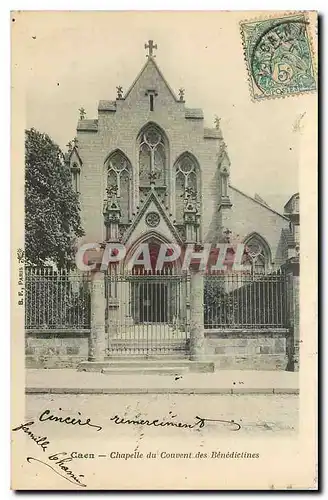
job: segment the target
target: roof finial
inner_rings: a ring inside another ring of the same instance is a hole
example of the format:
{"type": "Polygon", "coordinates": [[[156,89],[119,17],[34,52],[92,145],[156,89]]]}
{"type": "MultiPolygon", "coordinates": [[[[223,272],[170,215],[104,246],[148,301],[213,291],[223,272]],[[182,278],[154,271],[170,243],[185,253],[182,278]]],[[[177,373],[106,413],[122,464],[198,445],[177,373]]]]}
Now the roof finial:
{"type": "Polygon", "coordinates": [[[118,86],[116,87],[117,91],[117,99],[120,100],[123,98],[123,90],[122,86],[118,86]]]}
{"type": "Polygon", "coordinates": [[[215,127],[216,129],[220,129],[220,126],[221,118],[220,118],[216,115],[214,119],[215,127]]]}
{"type": "Polygon", "coordinates": [[[154,53],[153,55],[153,50],[156,49],[157,49],[157,44],[154,44],[153,40],[149,40],[148,42],[149,43],[144,45],[145,49],[149,49],[149,53],[145,56],[148,57],[155,57],[154,53]]]}
{"type": "Polygon", "coordinates": [[[84,120],[86,115],[86,111],[85,111],[84,107],[80,107],[82,108],[78,108],[80,109],[78,110],[80,114],[80,120],[84,120]]]}

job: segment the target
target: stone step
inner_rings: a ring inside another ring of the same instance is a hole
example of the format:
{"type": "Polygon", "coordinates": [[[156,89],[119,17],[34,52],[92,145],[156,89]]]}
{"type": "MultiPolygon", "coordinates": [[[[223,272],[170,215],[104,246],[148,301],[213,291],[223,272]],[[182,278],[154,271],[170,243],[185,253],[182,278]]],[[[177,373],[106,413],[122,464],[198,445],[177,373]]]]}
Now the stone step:
{"type": "Polygon", "coordinates": [[[137,335],[125,336],[112,336],[110,339],[110,343],[122,343],[126,344],[143,342],[151,344],[158,344],[164,343],[166,344],[171,343],[175,343],[179,342],[185,344],[190,341],[184,336],[160,336],[156,337],[152,335],[146,336],[148,335],[139,336],[137,335]]]}
{"type": "Polygon", "coordinates": [[[158,361],[162,363],[165,358],[171,361],[175,361],[179,362],[188,360],[188,356],[186,354],[186,349],[182,350],[178,350],[167,353],[168,352],[162,353],[157,350],[154,352],[145,351],[145,352],[138,350],[134,352],[123,352],[120,350],[117,352],[112,352],[111,356],[105,357],[105,361],[110,363],[117,362],[126,362],[130,365],[131,360],[134,362],[141,362],[158,361]]]}
{"type": "Polygon", "coordinates": [[[144,370],[153,368],[157,369],[162,368],[168,368],[176,370],[178,368],[185,368],[191,372],[214,372],[214,362],[208,361],[192,361],[188,359],[171,359],[168,357],[162,356],[162,358],[156,359],[134,358],[131,355],[131,358],[122,359],[118,358],[110,359],[106,361],[85,361],[80,363],[77,368],[78,371],[87,371],[100,372],[105,369],[136,369],[139,374],[144,370]]]}
{"type": "Polygon", "coordinates": [[[140,366],[139,368],[135,367],[119,367],[103,368],[100,372],[106,375],[129,375],[133,374],[146,375],[170,375],[177,376],[190,371],[189,370],[188,367],[152,367],[140,366]]]}

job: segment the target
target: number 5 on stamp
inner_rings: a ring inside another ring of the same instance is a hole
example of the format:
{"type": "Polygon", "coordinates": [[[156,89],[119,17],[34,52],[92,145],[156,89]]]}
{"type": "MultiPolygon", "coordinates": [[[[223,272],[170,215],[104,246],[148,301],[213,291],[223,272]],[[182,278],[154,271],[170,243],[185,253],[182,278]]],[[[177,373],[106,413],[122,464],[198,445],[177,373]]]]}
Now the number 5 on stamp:
{"type": "Polygon", "coordinates": [[[300,14],[249,21],[240,23],[243,41],[245,58],[248,72],[252,96],[255,100],[299,94],[316,91],[316,85],[314,61],[309,30],[309,22],[304,13],[300,14]]]}

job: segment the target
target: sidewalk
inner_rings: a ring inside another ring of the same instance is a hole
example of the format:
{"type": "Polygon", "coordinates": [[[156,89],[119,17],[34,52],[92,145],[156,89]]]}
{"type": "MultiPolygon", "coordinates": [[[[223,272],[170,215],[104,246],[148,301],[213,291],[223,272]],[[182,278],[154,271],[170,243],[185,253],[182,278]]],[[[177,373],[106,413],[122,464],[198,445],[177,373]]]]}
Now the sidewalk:
{"type": "Polygon", "coordinates": [[[108,375],[97,372],[79,372],[73,369],[26,369],[26,386],[25,393],[30,394],[44,394],[48,393],[65,394],[153,394],[170,393],[193,394],[245,394],[249,393],[274,394],[299,394],[299,389],[298,373],[279,371],[239,371],[219,370],[213,373],[187,373],[179,376],[169,375],[122,375],[108,375]]]}

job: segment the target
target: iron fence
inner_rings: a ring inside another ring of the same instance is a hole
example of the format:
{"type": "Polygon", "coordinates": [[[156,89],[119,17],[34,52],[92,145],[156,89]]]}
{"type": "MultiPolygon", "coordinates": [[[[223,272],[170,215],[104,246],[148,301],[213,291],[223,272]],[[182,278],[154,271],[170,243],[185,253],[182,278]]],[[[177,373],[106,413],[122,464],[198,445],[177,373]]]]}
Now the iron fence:
{"type": "Polygon", "coordinates": [[[51,268],[25,268],[25,329],[30,330],[34,329],[41,330],[90,329],[90,277],[86,273],[82,274],[75,271],[56,271],[51,268]]]}
{"type": "MultiPolygon", "coordinates": [[[[106,315],[106,329],[109,341],[108,349],[120,353],[135,353],[146,354],[184,351],[188,349],[189,336],[190,310],[188,306],[190,298],[190,280],[188,275],[176,275],[171,268],[160,274],[135,273],[121,275],[117,274],[107,274],[105,278],[106,315]]],[[[288,328],[287,307],[287,279],[284,273],[278,271],[267,274],[228,274],[208,275],[204,277],[204,329],[250,329],[288,328]]],[[[90,277],[87,273],[56,271],[50,268],[25,268],[25,329],[30,330],[41,330],[90,329],[91,313],[91,284],[90,277]]]]}
{"type": "Polygon", "coordinates": [[[287,328],[287,288],[286,275],[280,271],[267,274],[227,274],[206,276],[204,284],[204,329],[254,329],[287,328]]]}

